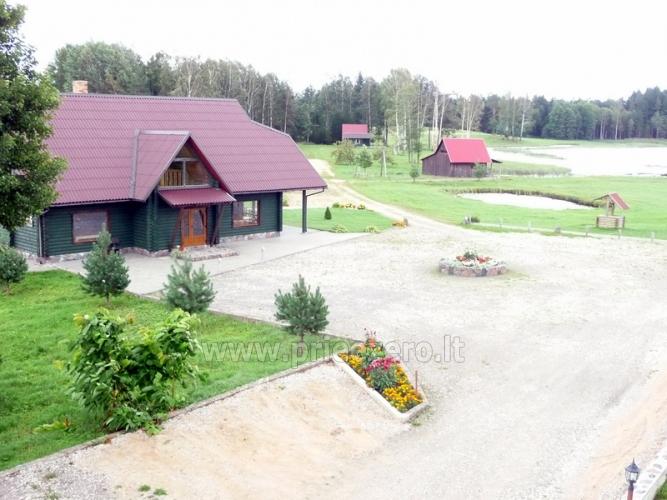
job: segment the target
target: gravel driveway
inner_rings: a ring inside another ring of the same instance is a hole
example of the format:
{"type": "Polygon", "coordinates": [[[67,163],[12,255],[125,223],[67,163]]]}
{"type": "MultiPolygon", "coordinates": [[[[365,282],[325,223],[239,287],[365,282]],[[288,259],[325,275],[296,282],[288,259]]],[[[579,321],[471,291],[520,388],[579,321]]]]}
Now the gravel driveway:
{"type": "MultiPolygon", "coordinates": [[[[415,226],[332,245],[219,276],[214,280],[219,292],[215,307],[225,312],[267,319],[273,317],[273,292],[289,286],[301,273],[309,283],[320,286],[330,305],[331,333],[361,337],[365,328],[375,329],[384,341],[425,342],[442,354],[445,336],[461,337],[465,362],[420,362],[412,355],[406,362],[412,370],[416,370],[435,407],[417,429],[394,438],[368,461],[351,461],[347,466],[354,479],[320,489],[325,497],[392,498],[595,498],[616,492],[623,485],[622,468],[635,455],[640,463],[651,455],[667,427],[667,418],[654,418],[641,447],[632,434],[624,438],[622,420],[637,411],[639,396],[650,381],[666,377],[667,325],[667,247],[662,243],[627,240],[550,237],[533,234],[500,234],[470,231],[414,218],[415,226]],[[469,247],[507,261],[512,272],[502,277],[469,279],[441,275],[435,271],[438,258],[455,255],[469,247]],[[599,456],[610,434],[619,442],[614,454],[599,456]]],[[[664,392],[644,394],[654,408],[667,398],[664,392]]]]}

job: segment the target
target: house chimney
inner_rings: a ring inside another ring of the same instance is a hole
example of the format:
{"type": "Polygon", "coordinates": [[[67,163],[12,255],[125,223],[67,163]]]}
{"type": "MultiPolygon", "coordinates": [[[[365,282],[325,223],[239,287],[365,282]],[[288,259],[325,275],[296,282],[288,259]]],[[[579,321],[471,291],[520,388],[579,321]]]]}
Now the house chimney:
{"type": "Polygon", "coordinates": [[[76,94],[87,94],[88,92],[88,81],[84,80],[74,80],[72,83],[72,92],[76,94]]]}

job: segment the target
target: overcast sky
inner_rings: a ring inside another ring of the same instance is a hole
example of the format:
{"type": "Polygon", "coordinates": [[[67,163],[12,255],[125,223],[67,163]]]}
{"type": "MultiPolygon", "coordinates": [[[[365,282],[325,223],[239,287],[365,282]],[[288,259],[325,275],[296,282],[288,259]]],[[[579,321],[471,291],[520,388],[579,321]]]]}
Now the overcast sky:
{"type": "Polygon", "coordinates": [[[380,80],[394,67],[403,67],[432,79],[445,91],[463,93],[543,94],[549,97],[576,98],[615,98],[627,96],[634,90],[654,86],[667,87],[667,0],[600,1],[596,0],[503,0],[479,1],[331,0],[325,1],[265,0],[178,0],[8,0],[29,7],[23,30],[26,40],[36,48],[40,67],[49,63],[58,47],[94,40],[125,44],[145,58],[160,50],[173,55],[229,59],[252,65],[261,72],[274,72],[299,91],[309,84],[318,86],[340,73],[353,76],[360,72],[380,80]]]}

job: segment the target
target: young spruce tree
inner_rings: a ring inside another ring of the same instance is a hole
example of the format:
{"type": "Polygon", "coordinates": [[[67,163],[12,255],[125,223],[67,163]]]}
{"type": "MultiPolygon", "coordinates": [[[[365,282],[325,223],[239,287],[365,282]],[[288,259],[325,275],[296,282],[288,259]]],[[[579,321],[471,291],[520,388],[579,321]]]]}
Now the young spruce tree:
{"type": "Polygon", "coordinates": [[[328,324],[328,308],[318,286],[312,293],[310,286],[306,285],[303,277],[299,276],[298,281],[292,285],[292,292],[284,293],[280,290],[275,296],[275,303],[277,310],[275,316],[277,320],[288,322],[287,330],[298,335],[303,345],[305,333],[316,334],[322,332],[328,324]]]}
{"type": "Polygon", "coordinates": [[[83,265],[86,273],[83,277],[83,289],[90,294],[105,297],[108,305],[111,295],[120,295],[126,289],[130,282],[128,271],[124,258],[121,254],[113,251],[111,247],[112,242],[110,233],[104,228],[99,234],[92,250],[84,260],[83,265]]]}
{"type": "Polygon", "coordinates": [[[165,286],[165,298],[168,304],[175,308],[179,308],[189,313],[196,313],[205,311],[214,299],[216,294],[213,288],[209,273],[205,270],[203,266],[196,270],[193,269],[192,261],[189,256],[183,254],[177,255],[172,265],[170,273],[167,278],[167,282],[165,286]]]}

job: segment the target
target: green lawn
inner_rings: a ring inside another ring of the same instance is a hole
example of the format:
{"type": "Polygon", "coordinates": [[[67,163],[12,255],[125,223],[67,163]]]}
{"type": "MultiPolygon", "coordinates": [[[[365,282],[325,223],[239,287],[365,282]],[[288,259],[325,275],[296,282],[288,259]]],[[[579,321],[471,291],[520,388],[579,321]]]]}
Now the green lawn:
{"type": "Polygon", "coordinates": [[[655,499],[656,500],[667,500],[667,483],[660,488],[656,494],[655,499]]]}
{"type": "MultiPolygon", "coordinates": [[[[10,296],[0,294],[0,459],[0,470],[85,441],[103,434],[99,427],[65,392],[69,379],[64,367],[69,356],[67,346],[77,333],[72,319],[76,312],[93,312],[102,302],[83,293],[77,276],[60,270],[28,274],[24,282],[14,287],[10,296]],[[66,418],[72,421],[73,429],[67,432],[60,430],[35,433],[34,429],[43,424],[61,421],[66,418]]],[[[306,338],[307,354],[301,359],[294,359],[295,337],[276,327],[237,320],[225,315],[201,314],[202,326],[197,336],[208,354],[224,343],[249,349],[256,341],[279,354],[259,362],[256,352],[240,360],[214,359],[200,352],[197,362],[201,370],[208,374],[208,380],[186,390],[184,395],[188,403],[204,399],[290,367],[296,362],[303,363],[344,347],[345,342],[314,335],[306,338]]],[[[134,314],[138,326],[160,321],[168,310],[164,304],[126,294],[113,300],[112,311],[120,315],[134,314]]]]}
{"type": "MultiPolygon", "coordinates": [[[[332,219],[328,220],[324,218],[325,208],[309,208],[308,213],[308,228],[326,231],[331,231],[335,226],[340,225],[344,226],[347,232],[365,232],[369,226],[375,226],[380,232],[392,226],[392,220],[382,215],[370,210],[345,209],[341,208],[331,208],[332,219]]],[[[301,227],[301,209],[283,209],[283,222],[288,225],[301,227]]]]}
{"type": "MultiPolygon", "coordinates": [[[[513,176],[480,180],[422,176],[414,183],[409,176],[409,166],[405,157],[400,157],[388,170],[389,178],[379,178],[379,166],[373,164],[365,177],[355,176],[355,167],[346,165],[334,165],[330,158],[333,146],[311,145],[300,145],[307,156],[331,161],[337,176],[346,179],[353,188],[372,199],[400,206],[447,223],[460,224],[466,216],[478,216],[482,223],[496,224],[502,219],[503,224],[527,227],[530,222],[534,228],[541,227],[551,229],[559,226],[564,230],[585,232],[587,226],[595,225],[595,216],[604,212],[600,209],[555,211],[488,204],[480,201],[463,199],[456,195],[456,191],[481,187],[499,189],[518,189],[565,195],[571,195],[590,200],[612,191],[619,192],[632,207],[626,214],[626,228],[623,233],[628,236],[647,237],[654,231],[657,238],[667,239],[667,177],[594,176],[590,177],[561,176],[557,177],[513,176]]],[[[610,233],[610,230],[600,230],[593,228],[593,232],[610,233]]],[[[509,161],[502,166],[512,165],[509,161]]]]}

